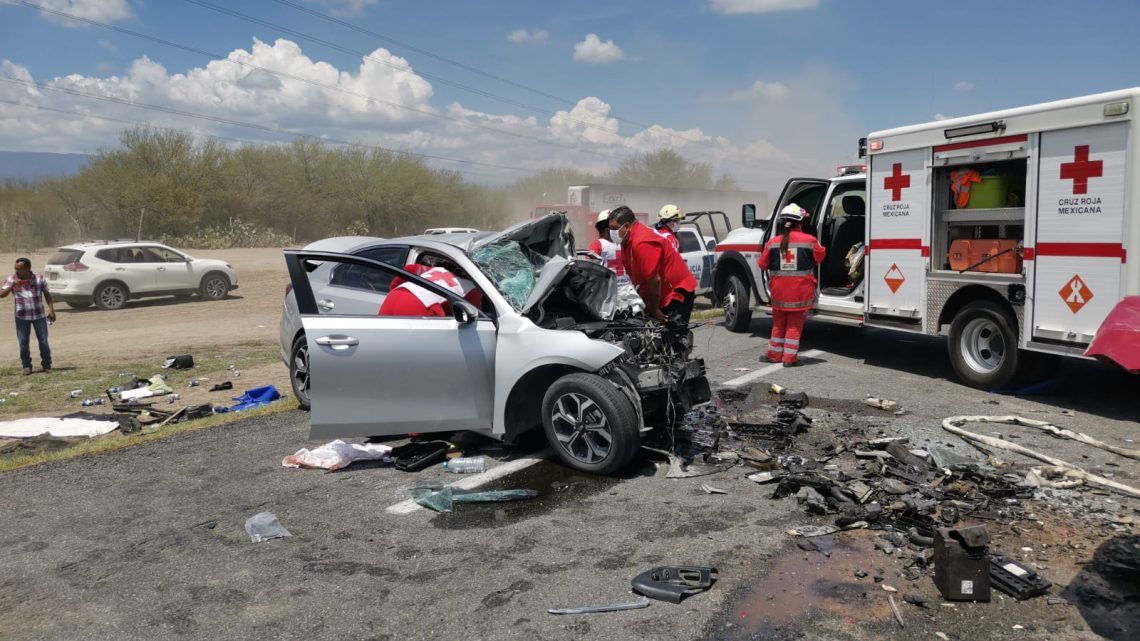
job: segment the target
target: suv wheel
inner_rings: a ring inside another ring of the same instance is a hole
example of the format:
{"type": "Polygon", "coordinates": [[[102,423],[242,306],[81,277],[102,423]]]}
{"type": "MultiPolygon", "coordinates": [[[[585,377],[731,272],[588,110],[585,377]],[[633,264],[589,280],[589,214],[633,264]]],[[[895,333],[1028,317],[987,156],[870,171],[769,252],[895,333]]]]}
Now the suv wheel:
{"type": "Polygon", "coordinates": [[[310,371],[308,345],[305,336],[303,335],[297,338],[292,345],[290,363],[290,378],[293,391],[300,408],[306,410],[310,409],[310,371]]]}
{"type": "Polygon", "coordinates": [[[230,286],[228,279],[223,274],[217,273],[210,273],[203,278],[200,288],[200,293],[203,299],[210,300],[220,300],[224,298],[229,294],[230,286]]]}
{"type": "Polygon", "coordinates": [[[122,308],[125,304],[129,296],[126,286],[118,282],[113,281],[101,284],[94,293],[94,303],[99,309],[108,310],[116,310],[122,308]]]}
{"type": "Polygon", "coordinates": [[[640,435],[638,430],[636,413],[630,401],[610,382],[594,374],[574,373],[559,378],[546,392],[542,405],[542,420],[548,441],[565,464],[575,469],[596,474],[611,474],[621,469],[631,461],[640,447],[640,435]]]}
{"type": "Polygon", "coordinates": [[[734,274],[728,277],[723,306],[725,311],[724,324],[728,330],[737,333],[748,331],[751,323],[750,297],[747,285],[741,280],[740,276],[734,274]]]}

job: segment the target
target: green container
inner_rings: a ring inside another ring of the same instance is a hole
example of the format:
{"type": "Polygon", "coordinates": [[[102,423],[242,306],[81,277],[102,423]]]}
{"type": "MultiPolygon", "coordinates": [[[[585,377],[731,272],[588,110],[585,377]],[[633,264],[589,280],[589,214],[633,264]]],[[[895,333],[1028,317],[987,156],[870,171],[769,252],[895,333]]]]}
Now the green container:
{"type": "Polygon", "coordinates": [[[1009,180],[1004,176],[982,176],[982,183],[971,184],[970,198],[966,206],[967,209],[979,209],[1000,208],[1006,206],[1009,189],[1009,180]]]}

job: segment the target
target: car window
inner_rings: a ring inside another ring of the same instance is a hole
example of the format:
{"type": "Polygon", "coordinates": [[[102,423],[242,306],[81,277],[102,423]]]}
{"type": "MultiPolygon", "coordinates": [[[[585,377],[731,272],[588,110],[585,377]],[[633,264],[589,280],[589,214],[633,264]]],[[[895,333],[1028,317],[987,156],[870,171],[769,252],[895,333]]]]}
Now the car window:
{"type": "Polygon", "coordinates": [[[82,258],[84,251],[77,249],[63,249],[61,248],[45,262],[49,265],[66,265],[77,262],[82,258]]]}
{"type": "Polygon", "coordinates": [[[687,230],[678,231],[679,247],[680,253],[686,253],[700,251],[701,247],[701,243],[696,234],[692,233],[687,230]]]}
{"type": "Polygon", "coordinates": [[[173,250],[163,247],[152,247],[147,249],[152,250],[158,257],[160,262],[175,263],[183,263],[186,259],[185,255],[179,253],[173,250]]]}
{"type": "Polygon", "coordinates": [[[521,309],[525,304],[534,290],[537,283],[537,277],[542,268],[550,259],[546,256],[531,251],[520,242],[506,239],[481,247],[472,254],[471,258],[509,302],[517,309],[521,309]]]}
{"type": "MultiPolygon", "coordinates": [[[[363,266],[351,264],[339,264],[333,271],[329,281],[331,285],[353,288],[384,293],[388,292],[393,275],[386,272],[363,266]]],[[[386,246],[370,248],[355,254],[362,257],[399,267],[404,266],[408,249],[404,246],[386,246]]]]}

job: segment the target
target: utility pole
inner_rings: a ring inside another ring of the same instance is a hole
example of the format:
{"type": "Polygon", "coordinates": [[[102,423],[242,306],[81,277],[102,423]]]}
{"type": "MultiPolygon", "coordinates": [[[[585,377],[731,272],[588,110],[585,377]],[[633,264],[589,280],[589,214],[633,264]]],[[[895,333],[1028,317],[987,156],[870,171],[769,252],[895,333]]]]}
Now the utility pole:
{"type": "Polygon", "coordinates": [[[143,225],[143,221],[145,214],[145,206],[140,209],[140,215],[139,220],[138,231],[136,235],[136,242],[141,241],[141,234],[143,225]]]}

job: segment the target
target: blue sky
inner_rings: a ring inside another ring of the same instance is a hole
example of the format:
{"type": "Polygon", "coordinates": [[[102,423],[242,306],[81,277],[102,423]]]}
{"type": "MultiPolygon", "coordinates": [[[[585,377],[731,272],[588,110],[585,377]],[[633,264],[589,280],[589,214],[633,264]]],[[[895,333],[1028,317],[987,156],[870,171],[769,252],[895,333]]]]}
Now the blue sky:
{"type": "Polygon", "coordinates": [[[239,140],[283,142],[290,136],[91,99],[93,94],[335,139],[378,145],[480,164],[431,161],[482,182],[502,183],[544,166],[572,166],[603,171],[630,154],[666,146],[734,174],[743,186],[775,191],[788,174],[827,172],[850,158],[857,138],[872,130],[1140,85],[1140,54],[1134,27],[1140,20],[1140,4],[1126,1],[930,2],[891,0],[718,0],[537,2],[525,0],[291,0],[296,4],[420,49],[416,51],[270,0],[207,0],[275,25],[255,24],[182,0],[28,0],[34,4],[245,62],[243,66],[0,0],[0,81],[0,108],[0,149],[84,152],[113,147],[124,122],[145,122],[239,140]],[[338,44],[349,52],[329,48],[280,28],[338,44]],[[68,94],[31,86],[30,81],[87,95],[68,94]],[[495,81],[470,69],[505,78],[517,85],[495,81]]]}

